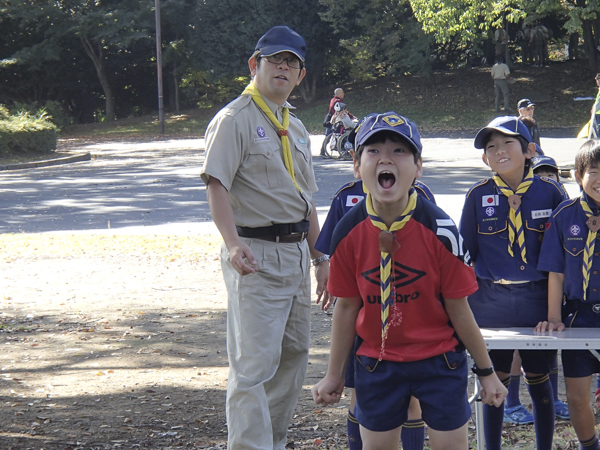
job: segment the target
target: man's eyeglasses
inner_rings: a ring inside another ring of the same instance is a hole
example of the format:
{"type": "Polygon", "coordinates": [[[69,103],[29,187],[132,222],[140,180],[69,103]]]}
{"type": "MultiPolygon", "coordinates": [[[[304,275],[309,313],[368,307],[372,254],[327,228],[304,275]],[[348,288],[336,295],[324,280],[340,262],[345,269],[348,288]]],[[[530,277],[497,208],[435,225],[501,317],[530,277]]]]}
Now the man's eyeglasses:
{"type": "Polygon", "coordinates": [[[284,57],[280,54],[277,54],[269,56],[260,56],[264,59],[273,64],[278,65],[282,64],[286,60],[288,67],[295,69],[299,69],[302,67],[302,63],[300,59],[294,56],[288,57],[284,57]]]}

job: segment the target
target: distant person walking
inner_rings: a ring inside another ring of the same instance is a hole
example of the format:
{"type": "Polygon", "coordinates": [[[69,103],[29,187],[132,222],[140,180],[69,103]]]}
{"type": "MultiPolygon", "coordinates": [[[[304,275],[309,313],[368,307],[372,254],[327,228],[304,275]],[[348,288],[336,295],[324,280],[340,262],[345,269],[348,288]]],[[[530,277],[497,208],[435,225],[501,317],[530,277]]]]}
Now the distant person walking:
{"type": "Polygon", "coordinates": [[[508,81],[510,78],[510,71],[508,67],[504,62],[504,59],[502,55],[496,55],[496,62],[491,70],[491,75],[494,81],[495,91],[495,111],[500,113],[500,95],[503,94],[504,104],[504,111],[508,112],[510,107],[508,81]]]}
{"type": "Polygon", "coordinates": [[[511,60],[509,51],[508,47],[509,39],[509,33],[501,27],[494,32],[495,47],[495,57],[502,56],[506,64],[509,66],[511,65],[511,60]]]}
{"type": "Polygon", "coordinates": [[[533,59],[533,63],[534,67],[541,67],[547,64],[548,55],[547,44],[548,44],[549,32],[547,28],[543,24],[538,24],[532,31],[530,41],[530,46],[532,49],[533,59]]]}

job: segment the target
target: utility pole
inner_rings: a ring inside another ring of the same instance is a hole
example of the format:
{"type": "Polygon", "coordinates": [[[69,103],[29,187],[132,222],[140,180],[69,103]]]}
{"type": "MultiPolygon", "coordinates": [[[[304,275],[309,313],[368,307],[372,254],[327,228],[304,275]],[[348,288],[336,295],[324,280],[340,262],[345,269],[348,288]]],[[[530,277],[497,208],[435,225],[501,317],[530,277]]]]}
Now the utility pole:
{"type": "Polygon", "coordinates": [[[156,42],[157,64],[158,90],[159,125],[159,134],[164,134],[165,130],[164,123],[164,104],[163,87],[162,64],[161,35],[160,1],[161,0],[155,0],[155,11],[156,33],[156,42]]]}

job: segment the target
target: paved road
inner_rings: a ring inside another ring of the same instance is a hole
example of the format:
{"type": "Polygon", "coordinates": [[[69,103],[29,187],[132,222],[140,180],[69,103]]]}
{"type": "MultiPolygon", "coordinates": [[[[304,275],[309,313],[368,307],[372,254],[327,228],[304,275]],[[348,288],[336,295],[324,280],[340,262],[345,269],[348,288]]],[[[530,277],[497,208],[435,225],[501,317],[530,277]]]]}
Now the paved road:
{"type": "MultiPolygon", "coordinates": [[[[147,233],[193,233],[216,232],[208,210],[205,187],[198,176],[204,144],[202,138],[153,142],[91,145],[80,148],[93,154],[92,161],[52,167],[0,172],[0,233],[33,232],[66,232],[147,233]]],[[[422,180],[430,186],[438,202],[455,220],[459,220],[464,195],[469,185],[491,174],[481,160],[481,151],[473,149],[472,139],[435,139],[424,139],[424,176],[422,180]]],[[[317,156],[323,136],[314,136],[312,140],[316,176],[320,190],[314,199],[322,219],[326,213],[332,197],[339,186],[353,178],[351,162],[325,159],[317,156]]],[[[542,138],[542,145],[548,155],[555,157],[560,165],[572,165],[575,153],[582,142],[574,139],[542,138]]],[[[566,183],[571,195],[578,193],[575,183],[566,183]]]]}

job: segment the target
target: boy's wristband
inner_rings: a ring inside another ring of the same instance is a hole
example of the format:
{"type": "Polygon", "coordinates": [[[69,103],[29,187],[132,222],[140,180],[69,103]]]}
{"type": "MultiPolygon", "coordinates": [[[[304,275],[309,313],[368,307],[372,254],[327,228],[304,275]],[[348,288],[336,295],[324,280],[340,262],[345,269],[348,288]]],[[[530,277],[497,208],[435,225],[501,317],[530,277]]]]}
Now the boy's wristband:
{"type": "Polygon", "coordinates": [[[325,254],[314,259],[312,259],[312,265],[315,266],[316,266],[322,263],[322,262],[329,261],[329,255],[325,254]]]}
{"type": "Polygon", "coordinates": [[[482,377],[491,375],[495,372],[493,366],[488,368],[482,369],[480,369],[474,364],[472,368],[472,372],[475,373],[478,377],[482,377]]]}

